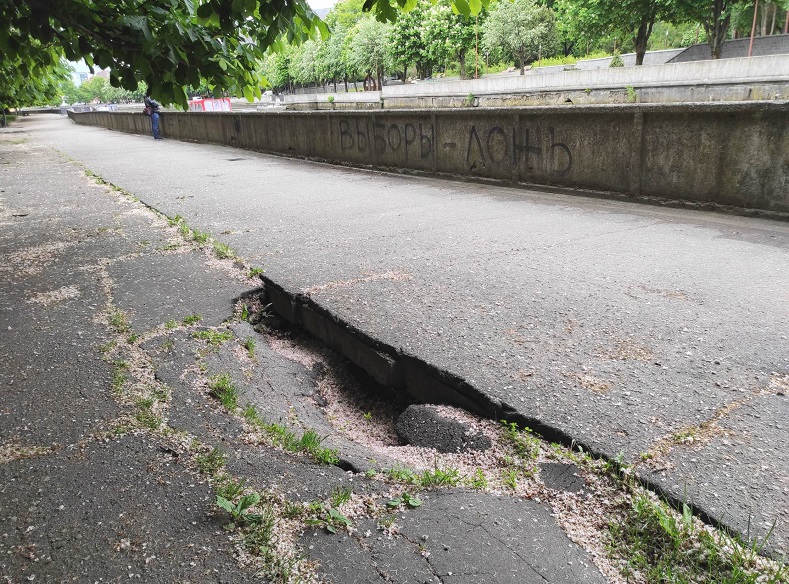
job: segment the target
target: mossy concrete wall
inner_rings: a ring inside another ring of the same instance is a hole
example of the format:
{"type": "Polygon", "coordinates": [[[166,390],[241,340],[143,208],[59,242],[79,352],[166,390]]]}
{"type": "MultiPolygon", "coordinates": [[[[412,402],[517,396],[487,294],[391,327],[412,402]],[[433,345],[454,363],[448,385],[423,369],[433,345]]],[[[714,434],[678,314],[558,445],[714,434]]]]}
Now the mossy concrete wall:
{"type": "MultiPolygon", "coordinates": [[[[166,112],[161,115],[162,134],[166,138],[211,143],[379,169],[403,169],[435,175],[497,181],[508,184],[534,184],[612,192],[624,195],[720,205],[788,214],[789,205],[789,102],[743,102],[739,103],[652,104],[511,108],[245,113],[166,112]]],[[[75,122],[141,134],[150,133],[150,121],[139,113],[90,112],[69,114],[75,122]]]]}

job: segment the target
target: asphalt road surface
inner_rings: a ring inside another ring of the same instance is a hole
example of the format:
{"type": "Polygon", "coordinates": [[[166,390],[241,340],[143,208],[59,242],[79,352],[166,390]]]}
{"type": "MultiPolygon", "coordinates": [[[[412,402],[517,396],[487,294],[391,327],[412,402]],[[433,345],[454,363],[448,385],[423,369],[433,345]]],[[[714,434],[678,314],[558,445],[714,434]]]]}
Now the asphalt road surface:
{"type": "Polygon", "coordinates": [[[691,502],[706,516],[751,537],[763,538],[774,526],[768,549],[780,554],[789,553],[789,397],[789,223],[556,194],[347,169],[216,146],[184,143],[79,126],[63,118],[53,119],[37,127],[39,136],[107,181],[130,192],[169,216],[181,215],[189,225],[216,236],[285,289],[307,292],[323,307],[369,335],[462,379],[492,399],[600,454],[635,464],[639,475],[674,498],[691,502]]]}

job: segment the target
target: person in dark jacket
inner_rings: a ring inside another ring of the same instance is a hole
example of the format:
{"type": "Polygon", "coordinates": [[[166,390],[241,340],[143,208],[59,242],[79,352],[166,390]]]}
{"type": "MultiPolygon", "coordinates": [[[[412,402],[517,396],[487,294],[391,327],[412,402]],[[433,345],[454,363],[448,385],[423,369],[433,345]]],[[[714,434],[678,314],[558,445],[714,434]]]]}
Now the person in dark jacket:
{"type": "Polygon", "coordinates": [[[159,128],[159,116],[160,104],[151,98],[152,97],[146,95],[144,98],[145,110],[146,115],[150,115],[152,126],[152,131],[154,139],[158,140],[162,139],[159,128]]]}

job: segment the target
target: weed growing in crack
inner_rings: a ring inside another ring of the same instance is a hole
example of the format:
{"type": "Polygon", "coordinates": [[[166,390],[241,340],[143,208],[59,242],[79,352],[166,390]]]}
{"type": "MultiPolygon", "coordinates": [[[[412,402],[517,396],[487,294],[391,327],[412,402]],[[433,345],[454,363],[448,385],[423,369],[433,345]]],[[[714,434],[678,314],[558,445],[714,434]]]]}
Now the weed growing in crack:
{"type": "Polygon", "coordinates": [[[535,436],[530,428],[525,427],[521,430],[516,423],[500,420],[504,430],[504,437],[512,446],[517,455],[526,460],[536,460],[540,452],[540,439],[535,436]]]}
{"type": "Polygon", "coordinates": [[[234,523],[229,527],[233,529],[238,525],[257,523],[261,520],[261,515],[252,512],[253,507],[260,503],[260,495],[255,492],[243,495],[233,500],[229,500],[220,495],[216,495],[216,504],[230,514],[234,523]]]}
{"type": "Polygon", "coordinates": [[[413,509],[419,507],[423,504],[422,499],[407,492],[403,492],[400,496],[396,497],[387,501],[386,506],[389,510],[396,510],[403,506],[413,509]]]}
{"type": "Polygon", "coordinates": [[[135,344],[140,337],[140,335],[136,333],[132,333],[127,336],[126,341],[129,344],[135,344]]]}
{"type": "Polygon", "coordinates": [[[225,409],[232,411],[238,407],[238,400],[239,392],[237,387],[233,384],[232,379],[229,373],[221,373],[211,377],[208,382],[208,386],[210,390],[210,395],[218,399],[225,409]]]}
{"type": "Polygon", "coordinates": [[[254,359],[255,344],[254,338],[249,337],[242,343],[243,347],[247,350],[248,355],[250,359],[254,359]]]}
{"type": "Polygon", "coordinates": [[[222,331],[208,329],[206,330],[196,331],[192,333],[193,338],[206,341],[210,345],[217,346],[224,342],[231,340],[234,336],[232,332],[228,330],[222,331]]]}
{"type": "Polygon", "coordinates": [[[437,467],[431,470],[426,470],[418,476],[418,484],[426,488],[442,486],[457,486],[461,481],[460,472],[456,469],[442,469],[437,467]]]}
{"type": "Polygon", "coordinates": [[[244,418],[252,426],[266,434],[269,444],[291,452],[302,452],[308,454],[316,461],[322,464],[331,465],[339,462],[336,450],[322,447],[323,438],[313,430],[308,430],[300,437],[293,431],[283,424],[266,422],[259,413],[254,405],[250,404],[243,411],[244,418]]]}
{"type": "Polygon", "coordinates": [[[230,246],[221,242],[214,240],[213,245],[215,254],[218,259],[231,259],[237,257],[235,253],[230,246]]]}
{"type": "Polygon", "coordinates": [[[248,274],[248,278],[252,279],[253,278],[257,277],[264,273],[264,269],[257,267],[253,267],[249,269],[248,274]]]}
{"type": "Polygon", "coordinates": [[[467,482],[468,486],[473,489],[483,491],[487,489],[489,485],[487,478],[481,468],[477,468],[474,474],[467,478],[467,482]]]}
{"type": "Polygon", "coordinates": [[[164,323],[164,326],[165,330],[172,330],[178,327],[179,323],[175,320],[174,319],[170,319],[164,323]]]}
{"type": "Polygon", "coordinates": [[[291,501],[285,501],[283,510],[282,511],[282,516],[286,518],[293,519],[301,516],[305,511],[304,507],[300,503],[291,501]]]}
{"type": "Polygon", "coordinates": [[[245,548],[251,553],[255,555],[260,555],[267,559],[271,551],[276,517],[272,508],[267,505],[263,505],[256,521],[250,527],[245,534],[243,540],[245,548]]]}
{"type": "Polygon", "coordinates": [[[210,239],[210,235],[208,233],[199,231],[193,228],[192,233],[192,240],[199,245],[203,245],[207,243],[210,239]]]}
{"type": "Polygon", "coordinates": [[[304,521],[305,525],[312,526],[319,526],[324,528],[331,533],[337,533],[337,529],[345,529],[351,526],[351,521],[337,509],[332,507],[328,509],[322,506],[320,512],[315,516],[304,521]]]}
{"type": "Polygon", "coordinates": [[[163,421],[162,417],[155,413],[153,409],[154,399],[149,397],[138,399],[135,404],[137,408],[137,412],[135,414],[135,418],[140,426],[154,431],[160,427],[163,421]]]}
{"type": "Polygon", "coordinates": [[[519,474],[518,469],[512,467],[508,467],[501,470],[501,478],[502,482],[505,486],[513,491],[517,491],[517,482],[519,474]]]}
{"type": "Polygon", "coordinates": [[[348,486],[336,486],[332,491],[331,495],[330,500],[332,507],[338,507],[350,501],[352,493],[352,488],[348,486]]]}
{"type": "Polygon", "coordinates": [[[200,472],[210,476],[216,476],[225,464],[225,457],[217,448],[213,448],[209,453],[200,453],[195,457],[195,461],[200,472]]]}
{"type": "Polygon", "coordinates": [[[167,216],[167,221],[169,226],[174,226],[178,225],[183,222],[183,218],[179,215],[175,215],[177,216],[171,218],[167,216]]]}
{"type": "Polygon", "coordinates": [[[117,308],[110,308],[107,313],[107,318],[110,325],[114,328],[117,333],[122,334],[128,333],[130,329],[126,314],[121,310],[117,308]]]}
{"type": "Polygon", "coordinates": [[[112,340],[99,346],[99,350],[100,352],[105,354],[109,353],[113,351],[117,345],[117,341],[116,340],[112,340]]]}
{"type": "Polygon", "coordinates": [[[397,466],[386,470],[385,472],[386,476],[392,480],[403,483],[412,484],[416,482],[416,476],[412,470],[405,467],[401,467],[397,466]]]}
{"type": "Polygon", "coordinates": [[[128,362],[119,358],[113,364],[113,368],[111,380],[111,391],[116,395],[120,393],[128,379],[126,372],[128,370],[129,366],[128,362]]]}
{"type": "Polygon", "coordinates": [[[759,555],[772,531],[765,538],[750,545],[743,545],[733,537],[721,532],[712,532],[704,528],[695,520],[689,507],[684,503],[679,514],[663,502],[657,501],[642,493],[637,493],[621,521],[611,522],[608,529],[608,551],[610,556],[619,561],[622,575],[627,578],[639,574],[649,582],[712,582],[726,584],[765,582],[771,584],[785,582],[789,572],[787,565],[774,565],[766,570],[757,565],[759,555]]]}
{"type": "Polygon", "coordinates": [[[235,499],[241,495],[245,489],[246,485],[244,480],[235,480],[230,476],[225,474],[217,478],[216,492],[217,496],[225,499],[231,501],[235,499]]]}
{"type": "Polygon", "coordinates": [[[164,340],[160,346],[160,349],[163,351],[168,352],[174,348],[175,344],[174,340],[167,338],[168,339],[164,340]]]}
{"type": "Polygon", "coordinates": [[[192,315],[186,316],[182,321],[185,326],[189,326],[196,323],[201,321],[203,317],[199,314],[194,314],[192,315]]]}

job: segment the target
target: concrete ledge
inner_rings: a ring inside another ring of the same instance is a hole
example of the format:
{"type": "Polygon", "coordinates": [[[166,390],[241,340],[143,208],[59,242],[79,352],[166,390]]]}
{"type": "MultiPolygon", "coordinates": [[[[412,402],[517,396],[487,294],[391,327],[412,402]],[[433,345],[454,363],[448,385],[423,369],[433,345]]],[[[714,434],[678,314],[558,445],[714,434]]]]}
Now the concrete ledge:
{"type": "Polygon", "coordinates": [[[773,82],[789,83],[789,55],[771,55],[760,57],[700,61],[590,70],[574,69],[550,73],[497,77],[485,77],[478,79],[385,86],[381,92],[384,99],[425,96],[466,96],[470,94],[477,96],[501,93],[516,93],[537,91],[555,91],[623,88],[629,85],[635,87],[663,85],[731,84],[773,82]]]}
{"type": "MultiPolygon", "coordinates": [[[[199,142],[206,142],[366,168],[405,170],[411,172],[519,186],[543,185],[615,194],[640,200],[679,201],[694,205],[757,211],[773,217],[789,217],[789,101],[747,102],[668,104],[646,104],[402,110],[249,113],[162,113],[161,126],[164,137],[199,142]]],[[[68,114],[73,121],[135,133],[148,133],[149,123],[142,114],[99,112],[68,114]]]]}

